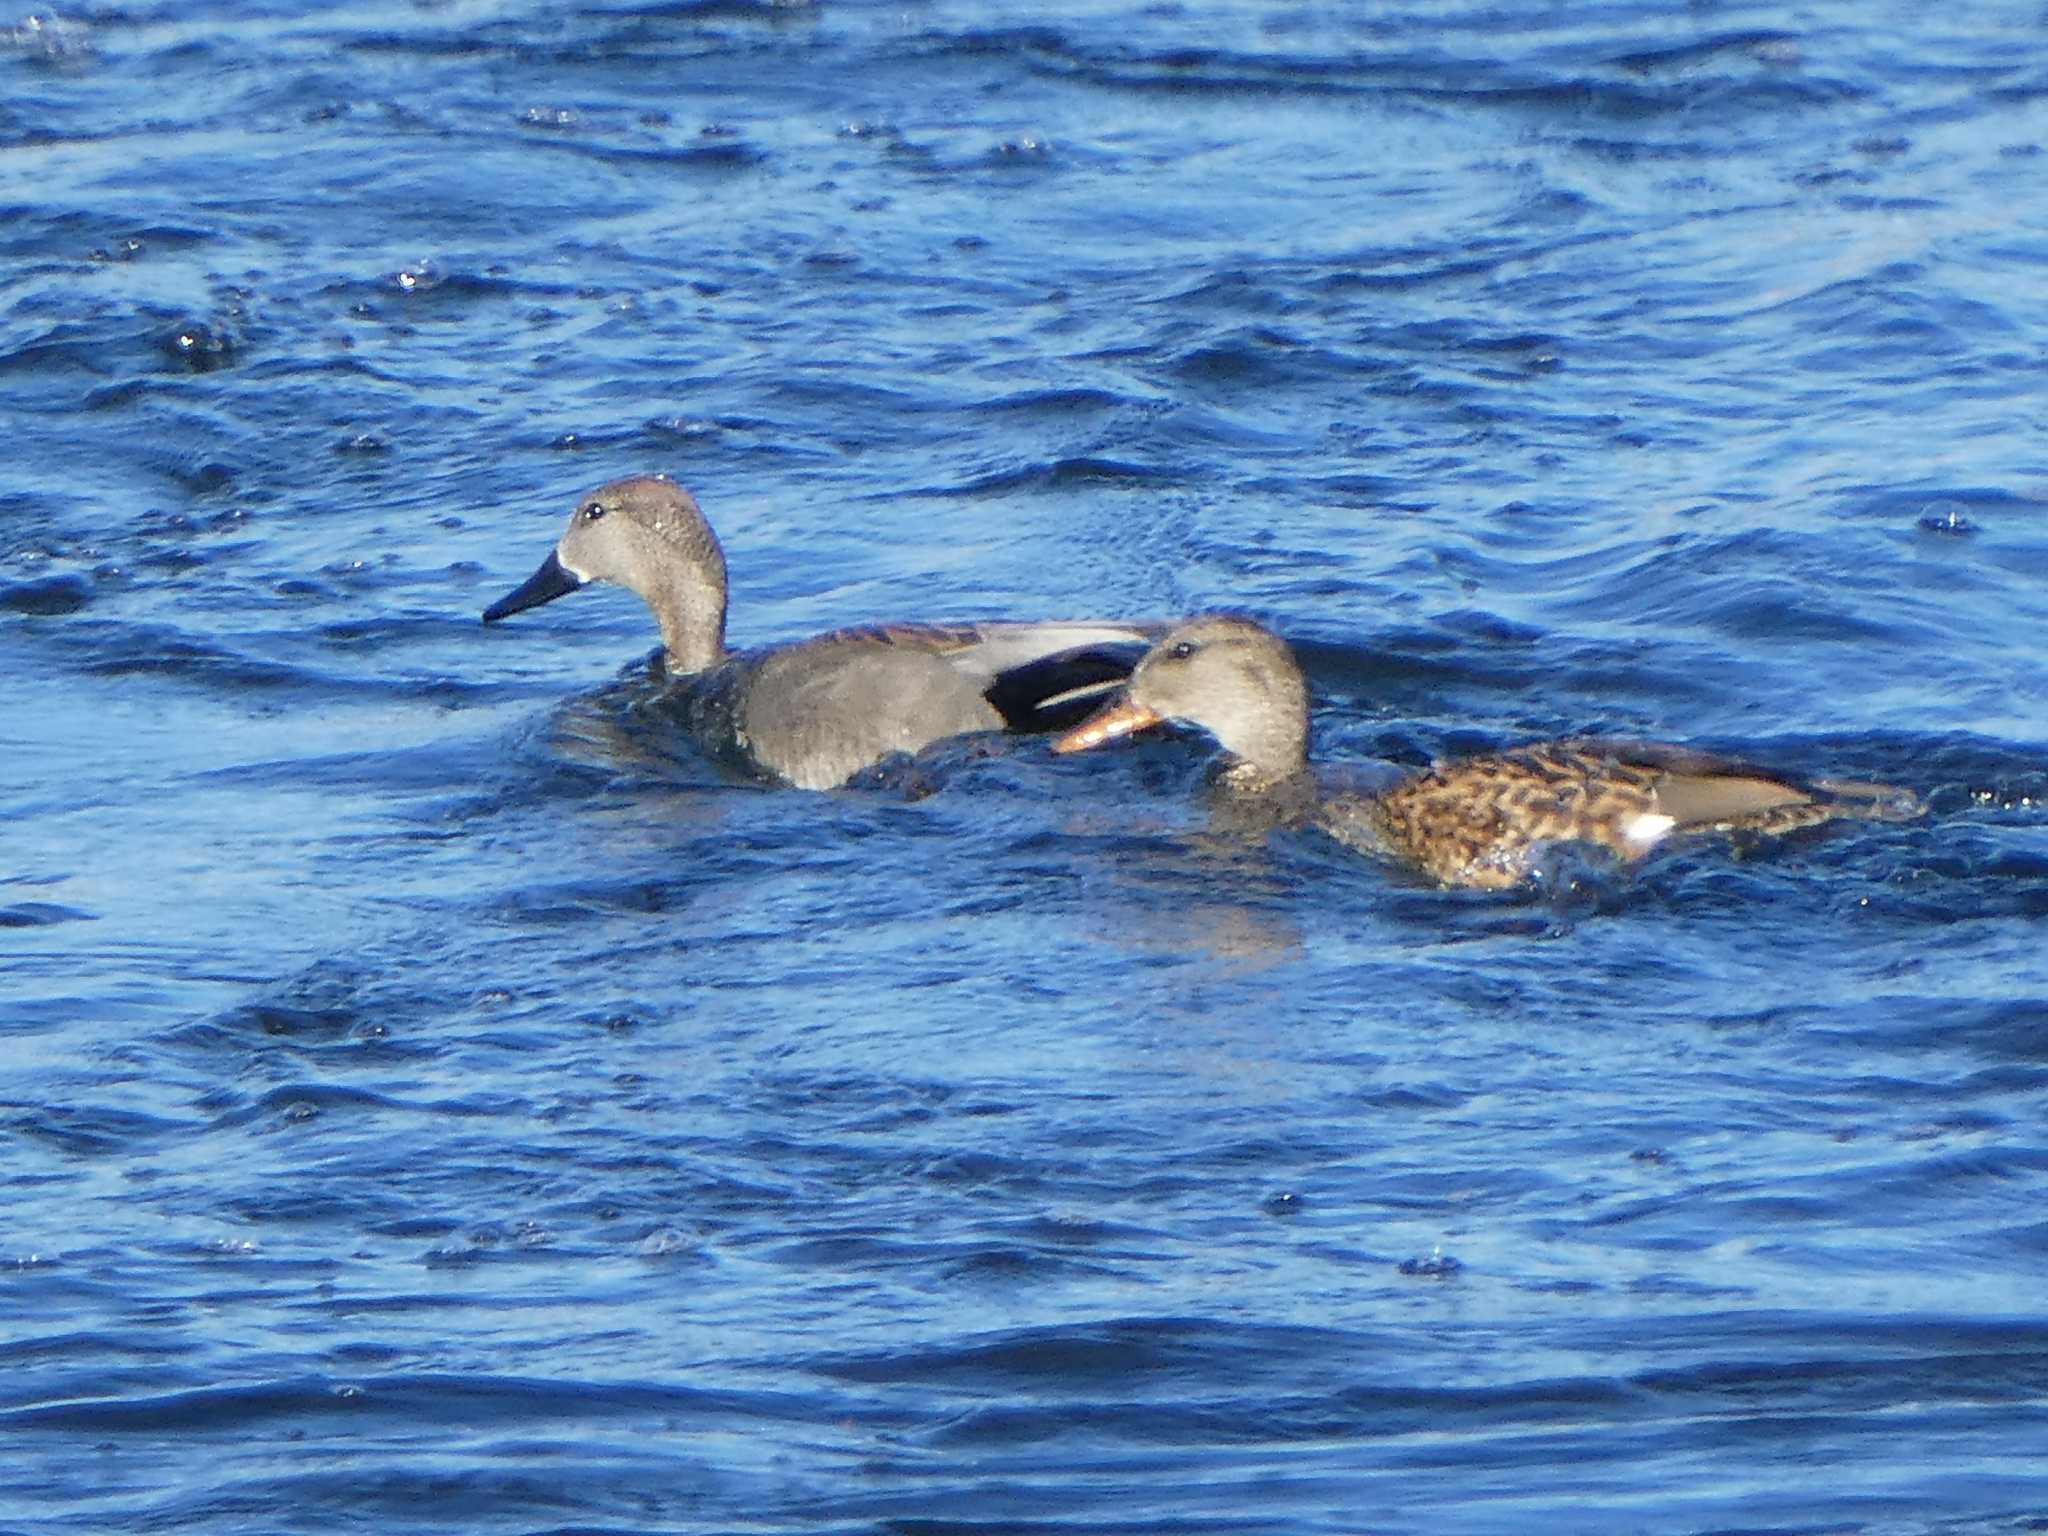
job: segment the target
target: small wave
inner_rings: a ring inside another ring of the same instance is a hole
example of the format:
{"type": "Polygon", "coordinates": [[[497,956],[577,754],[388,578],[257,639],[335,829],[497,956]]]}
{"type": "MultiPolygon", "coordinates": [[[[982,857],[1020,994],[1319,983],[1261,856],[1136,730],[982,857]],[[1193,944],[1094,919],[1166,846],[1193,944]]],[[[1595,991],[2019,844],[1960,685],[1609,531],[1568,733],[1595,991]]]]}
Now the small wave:
{"type": "Polygon", "coordinates": [[[1181,483],[1184,472],[1169,468],[1094,457],[1073,457],[1019,465],[1013,468],[992,471],[956,485],[920,488],[915,494],[949,498],[978,497],[1014,491],[1058,491],[1085,484],[1120,486],[1163,486],[1181,483]]]}
{"type": "Polygon", "coordinates": [[[94,595],[93,584],[87,576],[72,572],[0,586],[0,610],[34,617],[59,617],[78,612],[88,606],[94,595]]]}
{"type": "Polygon", "coordinates": [[[36,928],[65,923],[95,920],[95,914],[80,909],[48,902],[23,902],[0,907],[0,928],[36,928]]]}
{"type": "Polygon", "coordinates": [[[970,408],[977,413],[991,415],[1012,415],[1060,420],[1076,417],[1090,417],[1141,403],[1131,397],[1100,388],[1070,387],[1026,390],[981,401],[970,408]]]}

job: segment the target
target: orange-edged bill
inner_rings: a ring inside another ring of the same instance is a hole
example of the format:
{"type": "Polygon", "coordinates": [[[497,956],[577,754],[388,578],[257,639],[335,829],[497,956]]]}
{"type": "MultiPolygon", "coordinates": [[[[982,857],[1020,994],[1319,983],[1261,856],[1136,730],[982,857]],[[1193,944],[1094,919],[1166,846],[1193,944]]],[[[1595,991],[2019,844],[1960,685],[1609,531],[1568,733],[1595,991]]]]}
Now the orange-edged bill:
{"type": "Polygon", "coordinates": [[[1058,738],[1053,745],[1054,753],[1065,754],[1087,750],[1162,722],[1162,717],[1152,710],[1127,700],[1118,700],[1058,738]]]}

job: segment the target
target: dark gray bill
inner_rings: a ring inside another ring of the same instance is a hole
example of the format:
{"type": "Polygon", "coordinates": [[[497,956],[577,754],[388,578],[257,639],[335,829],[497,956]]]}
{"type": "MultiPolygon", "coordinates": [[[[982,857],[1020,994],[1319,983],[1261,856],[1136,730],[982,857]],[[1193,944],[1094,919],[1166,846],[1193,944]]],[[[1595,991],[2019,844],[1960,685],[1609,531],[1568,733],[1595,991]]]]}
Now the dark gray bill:
{"type": "Polygon", "coordinates": [[[556,553],[551,552],[544,562],[522,585],[493,604],[482,613],[483,622],[489,623],[553,600],[574,591],[584,584],[584,580],[562,565],[556,553]]]}

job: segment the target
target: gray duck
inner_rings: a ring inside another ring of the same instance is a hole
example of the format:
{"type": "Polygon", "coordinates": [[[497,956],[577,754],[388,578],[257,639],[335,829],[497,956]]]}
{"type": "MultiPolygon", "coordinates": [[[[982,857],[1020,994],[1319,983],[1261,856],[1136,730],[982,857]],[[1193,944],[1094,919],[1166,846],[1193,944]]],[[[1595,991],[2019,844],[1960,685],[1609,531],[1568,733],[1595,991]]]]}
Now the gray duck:
{"type": "Polygon", "coordinates": [[[1001,622],[885,625],[841,630],[805,640],[746,652],[731,652],[726,644],[727,578],[723,549],[690,492],[663,476],[639,476],[612,481],[580,499],[559,542],[531,577],[482,613],[488,624],[559,598],[592,582],[610,581],[637,593],[653,611],[663,640],[662,664],[689,729],[712,753],[800,788],[827,789],[896,754],[913,754],[950,737],[986,731],[1054,729],[1073,722],[1099,695],[1120,684],[1159,626],[1100,622],[1001,622]]]}

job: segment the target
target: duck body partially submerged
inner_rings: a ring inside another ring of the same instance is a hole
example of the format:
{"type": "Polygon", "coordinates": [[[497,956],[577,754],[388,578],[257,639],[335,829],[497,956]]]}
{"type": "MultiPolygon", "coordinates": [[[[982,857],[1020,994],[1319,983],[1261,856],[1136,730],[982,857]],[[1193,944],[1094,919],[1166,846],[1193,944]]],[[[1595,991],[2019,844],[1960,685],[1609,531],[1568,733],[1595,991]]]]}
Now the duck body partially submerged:
{"type": "Polygon", "coordinates": [[[723,551],[689,491],[662,476],[639,476],[610,483],[582,498],[554,550],[527,581],[483,612],[486,623],[550,602],[595,581],[611,581],[635,591],[652,608],[663,637],[662,667],[690,729],[714,755],[800,788],[827,789],[896,754],[913,754],[953,736],[989,731],[1057,729],[1122,680],[1160,626],[1113,622],[1010,621],[958,624],[897,624],[842,630],[779,646],[736,652],[726,648],[727,577],[723,551]]]}
{"type": "Polygon", "coordinates": [[[1308,689],[1286,642],[1253,621],[1233,615],[1206,615],[1169,629],[1136,667],[1121,696],[1056,742],[1057,752],[1081,751],[1170,719],[1197,726],[1216,738],[1226,757],[1216,787],[1233,822],[1313,824],[1355,849],[1404,862],[1445,885],[1500,890],[1523,882],[1546,850],[1561,844],[1580,844],[1627,864],[1677,840],[1714,835],[1776,837],[1837,819],[1910,820],[1924,811],[1912,792],[1891,786],[1793,779],[1750,764],[1678,747],[1584,739],[1556,740],[1439,764],[1365,793],[1334,786],[1308,760],[1308,689]]]}

